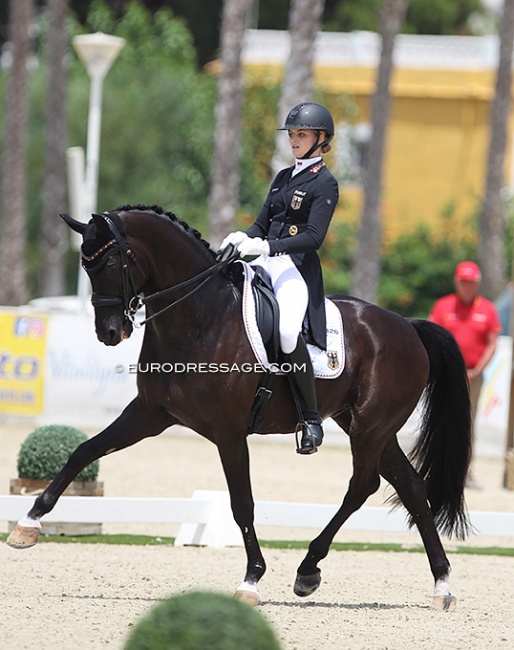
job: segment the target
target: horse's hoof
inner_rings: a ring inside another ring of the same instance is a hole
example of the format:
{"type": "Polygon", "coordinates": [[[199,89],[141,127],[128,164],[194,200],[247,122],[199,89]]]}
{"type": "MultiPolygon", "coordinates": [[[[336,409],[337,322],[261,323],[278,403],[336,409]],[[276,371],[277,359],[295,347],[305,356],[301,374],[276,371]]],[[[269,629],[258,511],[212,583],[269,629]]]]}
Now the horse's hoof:
{"type": "Polygon", "coordinates": [[[451,594],[445,595],[438,595],[433,597],[432,606],[433,609],[439,611],[452,611],[456,606],[457,601],[456,597],[451,594]]]}
{"type": "Polygon", "coordinates": [[[243,582],[238,588],[235,593],[235,598],[240,601],[245,603],[253,607],[261,603],[260,597],[258,593],[256,585],[249,583],[243,582]]]}
{"type": "Polygon", "coordinates": [[[15,527],[11,532],[6,541],[6,544],[11,547],[17,549],[25,549],[37,545],[41,531],[40,527],[30,527],[17,525],[15,527]]]}
{"type": "Polygon", "coordinates": [[[308,596],[317,590],[321,583],[321,572],[319,569],[316,573],[308,576],[304,576],[297,574],[296,580],[294,586],[294,593],[299,596],[303,597],[308,596]]]}

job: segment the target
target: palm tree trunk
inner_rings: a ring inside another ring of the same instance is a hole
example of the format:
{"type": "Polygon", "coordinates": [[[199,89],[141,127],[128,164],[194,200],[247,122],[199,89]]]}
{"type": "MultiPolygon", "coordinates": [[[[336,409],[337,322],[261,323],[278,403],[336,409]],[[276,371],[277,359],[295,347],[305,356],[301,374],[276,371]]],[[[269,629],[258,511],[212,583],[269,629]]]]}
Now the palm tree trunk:
{"type": "Polygon", "coordinates": [[[384,0],[381,10],[380,29],[382,48],[377,77],[376,91],[372,100],[372,134],[370,145],[367,170],[364,182],[364,203],[358,238],[357,248],[352,270],[352,294],[376,304],[378,295],[378,284],[380,272],[380,250],[382,238],[382,220],[381,209],[383,166],[390,106],[390,81],[393,69],[393,54],[395,39],[403,23],[409,0],[384,0]]]}
{"type": "Polygon", "coordinates": [[[241,56],[248,10],[251,0],[224,0],[221,31],[221,70],[218,83],[218,96],[216,108],[216,125],[209,211],[210,243],[217,248],[228,231],[233,230],[236,212],[239,200],[239,180],[240,144],[242,113],[242,75],[241,56]]]}
{"type": "Polygon", "coordinates": [[[27,82],[27,66],[32,47],[30,31],[34,15],[34,0],[10,0],[10,17],[12,60],[7,96],[5,124],[5,144],[2,177],[2,219],[0,239],[0,303],[6,305],[21,305],[27,300],[27,290],[25,248],[26,233],[25,194],[26,181],[25,174],[25,159],[28,103],[27,82]]]}
{"type": "Polygon", "coordinates": [[[504,168],[508,131],[508,124],[511,102],[512,70],[512,60],[514,36],[514,0],[505,0],[503,17],[500,34],[500,55],[496,81],[496,89],[491,111],[491,127],[484,196],[480,216],[479,260],[483,275],[482,291],[485,296],[491,299],[495,299],[505,286],[506,272],[505,245],[505,200],[504,191],[505,187],[504,168]]]}
{"type": "Polygon", "coordinates": [[[40,296],[62,295],[65,291],[65,257],[68,246],[68,235],[67,228],[58,215],[66,210],[66,162],[65,158],[66,140],[66,92],[67,68],[65,60],[67,52],[67,42],[66,19],[68,11],[68,0],[48,0],[48,13],[49,17],[47,39],[48,65],[49,72],[47,98],[45,164],[42,196],[43,200],[40,235],[40,246],[42,254],[42,269],[40,275],[40,296]]]}
{"type": "MultiPolygon", "coordinates": [[[[310,101],[313,97],[313,68],[316,36],[321,28],[321,20],[326,0],[291,0],[288,31],[291,43],[290,55],[286,63],[279,104],[279,122],[284,120],[291,108],[302,101],[310,101]]],[[[291,164],[291,155],[287,140],[282,132],[277,132],[274,155],[271,164],[273,177],[282,169],[291,164]]]]}

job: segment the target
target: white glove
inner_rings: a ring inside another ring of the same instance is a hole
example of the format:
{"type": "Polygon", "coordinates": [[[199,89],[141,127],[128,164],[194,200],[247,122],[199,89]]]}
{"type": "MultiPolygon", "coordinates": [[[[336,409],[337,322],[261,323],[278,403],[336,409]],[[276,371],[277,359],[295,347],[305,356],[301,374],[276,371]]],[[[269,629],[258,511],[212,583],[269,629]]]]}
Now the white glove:
{"type": "Polygon", "coordinates": [[[249,238],[248,237],[245,232],[240,231],[236,231],[228,234],[222,242],[219,250],[225,250],[229,245],[233,245],[235,249],[244,241],[249,238]]]}
{"type": "Polygon", "coordinates": [[[268,242],[258,237],[252,238],[246,237],[248,238],[238,245],[237,248],[242,258],[243,257],[250,256],[269,255],[270,249],[268,242]]]}

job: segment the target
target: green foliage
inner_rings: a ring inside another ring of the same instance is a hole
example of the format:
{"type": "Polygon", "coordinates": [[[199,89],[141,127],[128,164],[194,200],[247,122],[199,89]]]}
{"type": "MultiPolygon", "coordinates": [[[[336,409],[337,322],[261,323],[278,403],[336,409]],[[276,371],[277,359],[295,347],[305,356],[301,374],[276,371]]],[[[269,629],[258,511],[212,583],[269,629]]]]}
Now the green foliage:
{"type": "Polygon", "coordinates": [[[327,31],[337,31],[348,32],[356,30],[378,31],[378,12],[383,0],[368,0],[366,3],[361,0],[346,0],[343,2],[332,2],[327,9],[324,27],[327,31]]]}
{"type": "MultiPolygon", "coordinates": [[[[215,125],[217,77],[197,68],[195,52],[190,33],[182,20],[175,18],[167,8],[151,12],[133,0],[119,16],[110,3],[95,0],[82,27],[70,22],[70,38],[74,33],[101,31],[125,38],[125,44],[104,81],[97,210],[113,209],[121,204],[157,204],[173,212],[204,233],[208,230],[207,219],[215,125]]],[[[240,213],[255,216],[261,205],[271,180],[269,164],[274,142],[279,87],[268,88],[246,88],[241,156],[240,213]]],[[[30,78],[31,108],[28,138],[28,255],[31,295],[35,295],[40,268],[39,225],[42,204],[40,191],[44,166],[44,141],[47,71],[45,55],[39,52],[41,65],[30,78]]],[[[90,81],[83,65],[72,51],[68,78],[68,146],[86,146],[90,81]]],[[[70,253],[68,290],[74,293],[78,265],[76,254],[70,253]]],[[[69,211],[68,205],[55,205],[56,214],[69,211]]],[[[0,75],[0,93],[8,75],[0,75]]]]}
{"type": "Polygon", "coordinates": [[[419,34],[438,34],[442,35],[463,34],[469,33],[469,17],[474,13],[483,13],[483,6],[481,0],[432,0],[428,3],[424,0],[410,0],[406,15],[405,28],[401,31],[419,34]]]}
{"type": "Polygon", "coordinates": [[[167,599],[155,607],[136,625],[125,646],[125,650],[197,650],[205,648],[212,650],[280,650],[280,646],[271,628],[262,615],[248,605],[226,595],[207,592],[192,592],[167,599]]]}
{"type": "MultiPolygon", "coordinates": [[[[426,0],[409,0],[405,21],[401,31],[405,33],[424,34],[438,34],[443,35],[468,33],[468,25],[469,17],[474,13],[483,12],[481,0],[426,0]]],[[[357,30],[379,31],[379,12],[383,4],[383,0],[369,0],[365,2],[358,0],[331,1],[327,0],[324,29],[328,31],[340,31],[347,32],[357,30]]]]}
{"type": "Polygon", "coordinates": [[[196,64],[196,54],[192,37],[183,19],[175,17],[171,11],[164,6],[154,12],[147,10],[139,0],[131,0],[126,6],[122,15],[118,18],[112,8],[112,4],[103,0],[94,0],[87,17],[87,27],[84,31],[102,31],[122,36],[127,40],[123,52],[124,64],[130,67],[142,67],[147,70],[152,68],[160,62],[167,67],[171,65],[179,69],[184,66],[191,70],[196,64]]]}
{"type": "MultiPolygon", "coordinates": [[[[444,221],[437,235],[421,224],[417,230],[403,235],[383,251],[381,258],[381,273],[379,283],[379,305],[405,316],[426,318],[435,300],[453,291],[453,277],[456,264],[465,259],[476,259],[476,254],[474,241],[475,227],[472,222],[461,238],[452,237],[450,233],[458,230],[451,224],[451,216],[444,221]]],[[[320,252],[322,261],[326,294],[347,294],[351,284],[351,271],[356,239],[356,228],[345,223],[333,222],[320,252]]]]}
{"type": "MultiPolygon", "coordinates": [[[[69,24],[70,38],[79,31],[101,31],[126,38],[126,43],[104,81],[103,92],[102,126],[97,210],[112,209],[121,204],[158,204],[184,218],[193,226],[205,232],[207,225],[207,214],[214,132],[214,108],[216,99],[217,81],[215,77],[197,68],[195,52],[190,33],[181,19],[174,18],[169,10],[148,11],[138,2],[131,2],[119,19],[108,3],[96,1],[91,8],[87,24],[80,30],[72,20],[69,24]]],[[[30,106],[27,139],[27,258],[31,296],[35,295],[40,268],[39,229],[42,203],[41,194],[44,167],[46,94],[47,88],[46,38],[43,34],[38,54],[39,67],[33,69],[29,82],[30,106]]],[[[90,81],[84,66],[70,49],[70,65],[67,86],[68,146],[86,146],[90,81]]],[[[68,290],[74,293],[78,264],[75,253],[70,253],[68,290]]],[[[0,100],[5,96],[8,71],[0,71],[0,100]]],[[[70,211],[67,205],[56,205],[55,213],[70,211]]],[[[252,183],[253,176],[250,172],[245,180],[246,188],[252,183]]],[[[4,110],[4,102],[0,101],[0,121],[4,110]]],[[[247,195],[258,194],[249,189],[247,195]]]]}
{"type": "MultiPolygon", "coordinates": [[[[73,451],[82,443],[88,439],[87,435],[78,429],[64,425],[48,425],[39,427],[30,433],[21,445],[17,462],[18,476],[22,478],[40,480],[52,480],[62,468],[73,451]]],[[[99,470],[99,460],[92,463],[77,475],[75,481],[96,481],[99,470]]]]}
{"type": "Polygon", "coordinates": [[[320,253],[320,257],[322,262],[325,291],[328,294],[348,294],[351,283],[351,270],[356,238],[356,232],[354,227],[346,223],[333,221],[328,231],[320,253]]]}
{"type": "Polygon", "coordinates": [[[412,316],[426,318],[435,300],[453,291],[453,277],[456,264],[464,259],[473,259],[475,255],[474,246],[466,239],[459,240],[437,237],[424,226],[420,226],[415,232],[402,235],[383,256],[380,289],[380,304],[404,316],[412,316]]]}
{"type": "MultiPolygon", "coordinates": [[[[162,9],[152,14],[138,2],[132,1],[119,21],[107,3],[96,1],[88,16],[88,29],[102,31],[126,38],[126,43],[105,82],[98,209],[111,209],[122,203],[158,204],[180,215],[197,228],[204,225],[210,184],[210,162],[213,148],[214,108],[216,97],[216,78],[197,71],[195,52],[190,33],[182,20],[174,18],[169,10],[162,9]]],[[[80,112],[70,91],[70,132],[84,132],[84,119],[76,118],[80,112]]],[[[84,80],[86,72],[81,66],[74,71],[84,80]]],[[[81,97],[81,105],[87,109],[87,102],[81,97]]]]}

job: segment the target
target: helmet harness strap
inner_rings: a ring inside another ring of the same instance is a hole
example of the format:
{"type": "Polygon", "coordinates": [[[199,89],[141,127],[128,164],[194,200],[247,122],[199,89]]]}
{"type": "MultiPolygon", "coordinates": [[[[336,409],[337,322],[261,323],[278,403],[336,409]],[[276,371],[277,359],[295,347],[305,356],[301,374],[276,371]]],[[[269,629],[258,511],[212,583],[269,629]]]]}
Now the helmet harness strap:
{"type": "Polygon", "coordinates": [[[315,150],[320,146],[319,142],[321,131],[322,130],[316,130],[316,139],[313,145],[308,151],[302,158],[303,160],[306,159],[310,158],[310,157],[315,150]]]}

